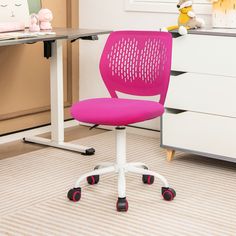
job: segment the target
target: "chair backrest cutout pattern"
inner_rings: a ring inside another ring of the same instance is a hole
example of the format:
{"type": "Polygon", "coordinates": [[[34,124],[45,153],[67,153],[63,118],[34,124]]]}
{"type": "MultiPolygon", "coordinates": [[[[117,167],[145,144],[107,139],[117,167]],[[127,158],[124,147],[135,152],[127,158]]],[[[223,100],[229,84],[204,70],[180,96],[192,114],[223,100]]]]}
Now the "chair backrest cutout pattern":
{"type": "Polygon", "coordinates": [[[136,95],[145,96],[163,94],[165,96],[169,81],[171,61],[171,54],[172,38],[170,34],[168,33],[149,31],[118,31],[112,33],[109,37],[103,52],[100,63],[101,74],[106,85],[110,93],[113,97],[116,96],[115,91],[136,95]]]}

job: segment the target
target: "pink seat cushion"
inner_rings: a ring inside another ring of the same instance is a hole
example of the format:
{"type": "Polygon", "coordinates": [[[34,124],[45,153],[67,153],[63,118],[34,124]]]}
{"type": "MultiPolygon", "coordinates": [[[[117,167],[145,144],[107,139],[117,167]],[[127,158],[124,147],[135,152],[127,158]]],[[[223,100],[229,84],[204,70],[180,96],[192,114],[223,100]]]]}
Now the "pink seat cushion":
{"type": "Polygon", "coordinates": [[[121,126],[152,119],[156,117],[161,116],[164,112],[164,107],[160,103],[151,101],[137,100],[130,99],[110,98],[96,98],[94,99],[90,99],[78,102],[73,105],[71,109],[71,113],[74,118],[79,121],[93,124],[108,125],[117,126],[121,126]]]}

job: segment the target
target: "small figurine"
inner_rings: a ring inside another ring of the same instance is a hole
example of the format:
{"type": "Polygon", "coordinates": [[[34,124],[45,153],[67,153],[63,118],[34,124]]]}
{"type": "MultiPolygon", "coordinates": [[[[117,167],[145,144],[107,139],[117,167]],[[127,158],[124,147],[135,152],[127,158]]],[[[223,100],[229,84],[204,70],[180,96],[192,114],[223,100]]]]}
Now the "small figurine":
{"type": "Polygon", "coordinates": [[[40,31],[39,21],[38,16],[34,13],[35,14],[31,14],[30,18],[29,31],[33,32],[37,32],[40,31]]]}
{"type": "Polygon", "coordinates": [[[53,18],[53,14],[52,14],[51,10],[44,8],[45,9],[41,9],[38,14],[38,18],[40,22],[40,29],[43,30],[51,30],[52,28],[51,23],[49,22],[51,22],[53,18]]]}

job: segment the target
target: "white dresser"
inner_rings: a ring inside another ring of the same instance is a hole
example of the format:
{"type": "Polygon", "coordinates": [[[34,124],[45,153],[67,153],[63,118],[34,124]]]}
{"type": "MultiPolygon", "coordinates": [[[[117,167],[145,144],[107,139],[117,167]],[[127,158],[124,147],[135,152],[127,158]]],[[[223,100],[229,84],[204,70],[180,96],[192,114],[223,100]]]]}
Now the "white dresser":
{"type": "MultiPolygon", "coordinates": [[[[228,29],[203,29],[189,31],[189,35],[177,37],[173,39],[173,44],[172,75],[170,81],[169,89],[165,105],[166,111],[161,120],[161,146],[167,149],[167,160],[173,159],[175,150],[179,150],[202,155],[214,158],[236,162],[236,30],[228,29]]],[[[173,33],[174,37],[178,34],[173,33]]]]}

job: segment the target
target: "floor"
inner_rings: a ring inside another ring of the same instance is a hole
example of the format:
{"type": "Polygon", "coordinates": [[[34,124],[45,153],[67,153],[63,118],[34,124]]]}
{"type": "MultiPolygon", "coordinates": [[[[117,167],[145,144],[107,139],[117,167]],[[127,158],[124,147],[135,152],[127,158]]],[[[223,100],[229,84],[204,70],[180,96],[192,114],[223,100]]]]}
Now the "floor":
{"type": "MultiPolygon", "coordinates": [[[[45,148],[47,148],[45,146],[34,144],[29,143],[25,143],[21,141],[14,141],[16,142],[11,142],[0,146],[0,160],[3,159],[19,155],[38,150],[45,148]]],[[[70,141],[98,134],[105,132],[107,130],[100,129],[94,128],[96,129],[89,130],[89,127],[83,126],[76,126],[71,128],[67,128],[65,131],[65,141],[70,141]]],[[[50,133],[46,133],[46,134],[40,136],[47,138],[50,137],[50,133]]]]}
{"type": "MultiPolygon", "coordinates": [[[[100,182],[96,185],[91,186],[87,184],[86,179],[82,184],[82,196],[80,202],[72,202],[67,199],[68,190],[72,188],[80,175],[89,171],[95,166],[103,162],[115,162],[116,141],[114,132],[106,132],[88,137],[73,141],[82,145],[93,146],[96,151],[95,155],[89,157],[54,148],[42,149],[10,158],[1,159],[0,184],[0,236],[19,235],[49,235],[92,236],[96,235],[107,236],[134,236],[138,235],[147,236],[166,236],[169,232],[175,236],[230,236],[236,235],[236,210],[234,186],[236,181],[236,165],[231,163],[186,153],[177,152],[173,162],[166,162],[166,151],[160,147],[160,138],[127,133],[127,161],[132,162],[144,162],[152,170],[157,172],[166,178],[170,184],[177,192],[176,198],[172,202],[163,201],[161,193],[162,182],[156,178],[153,185],[143,185],[142,176],[131,173],[126,173],[127,195],[129,209],[127,213],[120,213],[116,212],[117,188],[117,175],[111,174],[101,176],[100,182]]],[[[84,133],[91,134],[86,128],[84,133]]]]}

